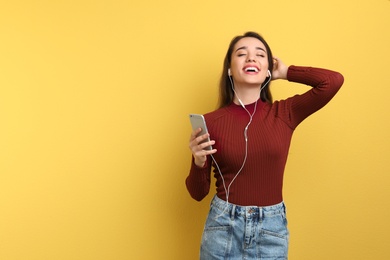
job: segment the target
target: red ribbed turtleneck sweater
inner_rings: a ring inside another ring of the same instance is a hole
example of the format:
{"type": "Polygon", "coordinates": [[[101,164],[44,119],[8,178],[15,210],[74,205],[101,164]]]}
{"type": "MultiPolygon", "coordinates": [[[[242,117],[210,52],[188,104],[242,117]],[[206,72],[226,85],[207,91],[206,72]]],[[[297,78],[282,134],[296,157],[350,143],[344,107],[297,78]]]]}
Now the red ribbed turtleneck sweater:
{"type": "MultiPolygon", "coordinates": [[[[303,95],[296,95],[285,100],[277,101],[271,104],[258,100],[255,114],[247,132],[248,138],[248,153],[246,162],[241,172],[231,185],[229,195],[229,202],[239,205],[267,206],[279,203],[283,200],[282,193],[283,177],[292,135],[296,127],[307,117],[327,104],[337,92],[343,83],[343,77],[340,73],[323,69],[307,67],[290,66],[288,70],[287,79],[292,82],[302,83],[313,87],[303,95]]],[[[204,115],[211,139],[216,141],[214,147],[218,150],[214,155],[222,173],[227,187],[242,165],[245,154],[245,145],[244,130],[250,118],[247,112],[240,105],[233,104],[204,115]]],[[[195,165],[193,159],[189,174],[186,180],[186,186],[191,196],[198,201],[202,200],[209,192],[210,188],[212,161],[209,156],[203,169],[195,165]]],[[[216,190],[219,198],[226,200],[226,194],[219,171],[213,165],[216,182],[216,190]]],[[[256,103],[246,105],[247,110],[252,114],[256,103]]]]}

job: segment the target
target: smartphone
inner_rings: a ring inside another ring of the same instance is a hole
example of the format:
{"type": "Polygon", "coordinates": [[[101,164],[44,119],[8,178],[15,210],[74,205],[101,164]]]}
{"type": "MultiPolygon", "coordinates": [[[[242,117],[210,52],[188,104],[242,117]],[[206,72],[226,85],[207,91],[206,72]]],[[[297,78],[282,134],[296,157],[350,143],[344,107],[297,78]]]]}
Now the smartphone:
{"type": "MultiPolygon", "coordinates": [[[[195,114],[190,114],[189,116],[193,131],[199,128],[203,129],[202,130],[198,135],[199,136],[208,133],[208,132],[205,120],[203,115],[195,114]]],[[[212,150],[212,146],[210,146],[203,148],[206,150],[212,150]]],[[[210,138],[207,138],[206,140],[201,143],[210,141],[210,138]]]]}

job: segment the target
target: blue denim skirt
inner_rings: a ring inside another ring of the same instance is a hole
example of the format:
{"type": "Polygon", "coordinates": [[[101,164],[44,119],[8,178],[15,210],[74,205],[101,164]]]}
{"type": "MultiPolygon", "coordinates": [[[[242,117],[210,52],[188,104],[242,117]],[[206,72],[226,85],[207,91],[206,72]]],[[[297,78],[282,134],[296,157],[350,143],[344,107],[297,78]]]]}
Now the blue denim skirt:
{"type": "Polygon", "coordinates": [[[287,227],[286,210],[285,206],[283,202],[275,205],[262,207],[252,206],[240,206],[228,203],[214,195],[206,222],[202,237],[200,256],[200,260],[221,260],[264,259],[288,259],[288,254],[289,232],[287,227]]]}

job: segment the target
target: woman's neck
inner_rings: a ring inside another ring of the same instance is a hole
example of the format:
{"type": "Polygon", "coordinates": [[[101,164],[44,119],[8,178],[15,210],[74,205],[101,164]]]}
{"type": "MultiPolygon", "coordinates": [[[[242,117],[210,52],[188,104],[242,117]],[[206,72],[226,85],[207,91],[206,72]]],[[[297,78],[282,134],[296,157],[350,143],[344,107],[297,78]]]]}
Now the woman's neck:
{"type": "Polygon", "coordinates": [[[244,105],[245,105],[253,103],[257,101],[260,97],[260,87],[255,87],[257,88],[236,88],[235,90],[235,94],[233,100],[234,103],[240,105],[239,98],[244,105]]]}

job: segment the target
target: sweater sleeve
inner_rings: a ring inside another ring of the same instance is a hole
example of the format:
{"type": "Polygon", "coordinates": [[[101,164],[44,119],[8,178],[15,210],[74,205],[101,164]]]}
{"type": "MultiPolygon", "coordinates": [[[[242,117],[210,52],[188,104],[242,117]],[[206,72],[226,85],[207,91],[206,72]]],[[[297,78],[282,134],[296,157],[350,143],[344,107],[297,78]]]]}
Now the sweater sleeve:
{"type": "Polygon", "coordinates": [[[188,176],[186,179],[186,186],[188,191],[193,199],[200,201],[209,194],[210,187],[211,161],[209,155],[208,158],[204,167],[199,167],[194,163],[194,159],[192,156],[192,159],[190,171],[188,176]]]}
{"type": "Polygon", "coordinates": [[[294,96],[286,100],[281,104],[283,108],[290,127],[294,129],[306,118],[326,105],[331,100],[341,87],[344,81],[343,76],[337,72],[325,69],[309,67],[290,66],[288,70],[287,77],[288,81],[305,84],[310,86],[313,88],[303,94],[294,96]]]}

